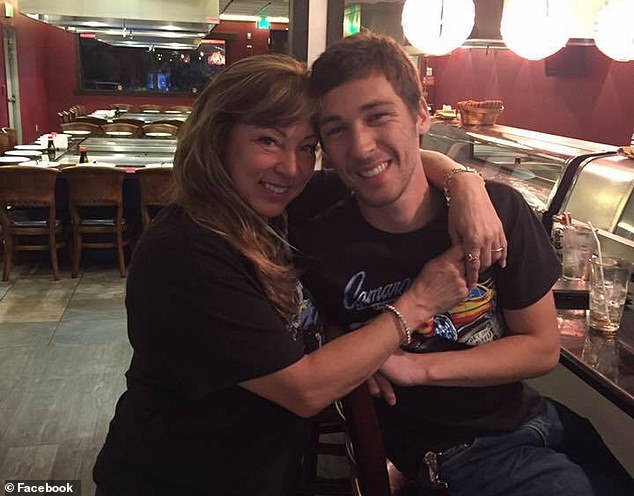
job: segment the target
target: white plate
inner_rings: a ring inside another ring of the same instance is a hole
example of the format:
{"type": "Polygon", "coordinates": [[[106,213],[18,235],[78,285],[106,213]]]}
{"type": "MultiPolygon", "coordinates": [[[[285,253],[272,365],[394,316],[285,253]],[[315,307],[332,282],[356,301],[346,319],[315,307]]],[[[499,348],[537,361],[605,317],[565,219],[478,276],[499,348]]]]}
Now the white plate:
{"type": "Polygon", "coordinates": [[[66,134],[68,134],[72,136],[85,136],[91,134],[91,131],[85,130],[65,130],[66,134]]]}
{"type": "Polygon", "coordinates": [[[47,144],[39,143],[41,144],[31,144],[17,145],[13,147],[17,150],[46,150],[47,148],[47,144]]]}
{"type": "Polygon", "coordinates": [[[105,133],[110,136],[131,136],[133,133],[129,131],[109,131],[105,133]]]}
{"type": "Polygon", "coordinates": [[[33,150],[10,150],[5,152],[5,155],[15,156],[34,157],[40,158],[42,155],[41,151],[33,150]]]}
{"type": "Polygon", "coordinates": [[[26,157],[22,156],[0,156],[0,163],[7,164],[16,164],[29,161],[30,159],[26,157]]]}
{"type": "Polygon", "coordinates": [[[171,133],[163,132],[149,132],[144,134],[146,135],[144,136],[151,137],[172,137],[172,135],[171,133]]]}
{"type": "Polygon", "coordinates": [[[146,163],[145,168],[171,168],[173,167],[173,163],[170,163],[166,162],[164,163],[153,163],[147,164],[146,163]]]}

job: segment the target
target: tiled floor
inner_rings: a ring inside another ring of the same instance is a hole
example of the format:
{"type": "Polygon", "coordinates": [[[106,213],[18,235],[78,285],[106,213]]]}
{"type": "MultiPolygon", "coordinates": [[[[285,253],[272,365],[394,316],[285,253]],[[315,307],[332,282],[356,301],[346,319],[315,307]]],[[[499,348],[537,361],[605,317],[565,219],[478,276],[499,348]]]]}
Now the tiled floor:
{"type": "MultiPolygon", "coordinates": [[[[81,480],[83,496],[92,496],[94,492],[91,471],[96,456],[102,444],[117,400],[124,388],[124,373],[128,368],[131,352],[126,333],[126,317],[124,305],[125,283],[116,268],[83,268],[79,278],[71,279],[69,271],[62,270],[60,281],[52,281],[48,266],[45,262],[41,267],[37,264],[16,266],[12,271],[9,282],[0,282],[0,480],[28,479],[33,480],[81,480]]],[[[348,474],[347,464],[338,457],[320,456],[319,474],[326,477],[342,477],[348,474]]]]}
{"type": "Polygon", "coordinates": [[[0,282],[0,479],[78,479],[82,481],[82,495],[94,494],[91,472],[95,457],[102,444],[116,401],[124,387],[124,374],[129,362],[131,350],[127,340],[124,302],[125,280],[121,278],[116,268],[84,268],[79,278],[71,279],[69,271],[62,271],[61,281],[52,281],[48,265],[19,265],[12,270],[9,282],[0,282]]]}

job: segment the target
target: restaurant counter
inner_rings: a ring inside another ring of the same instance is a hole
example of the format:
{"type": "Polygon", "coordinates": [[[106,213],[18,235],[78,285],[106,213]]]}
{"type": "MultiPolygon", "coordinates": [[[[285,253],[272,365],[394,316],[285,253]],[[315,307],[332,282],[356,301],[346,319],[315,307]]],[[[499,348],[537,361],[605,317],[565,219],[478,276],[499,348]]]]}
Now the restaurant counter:
{"type": "Polygon", "coordinates": [[[171,164],[176,148],[176,138],[129,138],[95,137],[91,136],[81,140],[77,140],[63,153],[56,157],[56,161],[60,162],[60,167],[79,164],[79,146],[85,146],[87,150],[87,155],[90,162],[102,163],[122,167],[143,167],[149,164],[171,164]]]}
{"type": "Polygon", "coordinates": [[[615,334],[603,333],[587,326],[587,312],[588,288],[585,282],[566,281],[562,279],[554,286],[555,300],[558,310],[558,323],[561,340],[561,355],[559,362],[634,419],[634,309],[631,305],[631,292],[624,311],[620,329],[615,334]]]}

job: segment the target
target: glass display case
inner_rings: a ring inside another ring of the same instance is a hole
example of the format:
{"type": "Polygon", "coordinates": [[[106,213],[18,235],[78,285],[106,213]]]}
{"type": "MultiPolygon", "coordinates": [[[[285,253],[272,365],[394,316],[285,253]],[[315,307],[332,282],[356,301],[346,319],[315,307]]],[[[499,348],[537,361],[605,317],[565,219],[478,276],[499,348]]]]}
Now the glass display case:
{"type": "Polygon", "coordinates": [[[434,122],[430,130],[422,139],[422,147],[443,152],[458,162],[476,169],[487,179],[505,183],[517,189],[540,217],[546,229],[552,230],[553,215],[563,212],[570,212],[574,222],[593,225],[597,229],[607,255],[625,257],[634,262],[634,199],[631,194],[634,189],[634,160],[618,154],[615,146],[584,141],[498,125],[490,126],[461,126],[454,123],[434,122]]]}

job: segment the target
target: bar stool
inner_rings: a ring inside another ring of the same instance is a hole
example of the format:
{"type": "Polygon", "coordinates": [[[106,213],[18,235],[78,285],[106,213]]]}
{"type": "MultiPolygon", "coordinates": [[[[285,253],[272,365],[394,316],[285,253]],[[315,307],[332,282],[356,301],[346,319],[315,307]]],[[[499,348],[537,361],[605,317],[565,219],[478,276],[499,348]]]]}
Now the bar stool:
{"type": "Polygon", "coordinates": [[[152,137],[172,137],[176,136],[180,128],[172,124],[156,123],[151,123],[143,126],[143,132],[145,136],[152,137]]]}
{"type": "Polygon", "coordinates": [[[139,109],[143,112],[160,112],[162,111],[162,107],[161,105],[151,104],[142,104],[144,105],[139,105],[139,109]]]}
{"type": "Polygon", "coordinates": [[[60,126],[64,133],[75,135],[87,136],[90,135],[96,135],[98,136],[104,134],[101,126],[88,122],[74,121],[76,122],[62,123],[60,126]]]}
{"type": "Polygon", "coordinates": [[[64,246],[65,242],[56,240],[63,230],[61,222],[56,218],[55,195],[55,184],[58,174],[58,170],[33,166],[0,166],[0,224],[2,228],[2,237],[4,248],[3,281],[8,281],[15,251],[49,251],[52,270],[54,280],[59,280],[57,250],[64,246]],[[23,237],[30,237],[31,242],[21,241],[23,237]],[[45,242],[37,241],[37,237],[46,238],[45,242]]]}
{"type": "Polygon", "coordinates": [[[116,104],[111,104],[110,107],[112,109],[121,111],[126,112],[130,112],[133,110],[134,106],[133,104],[121,103],[114,103],[116,104]]]}
{"type": "Polygon", "coordinates": [[[105,124],[101,126],[104,133],[109,136],[124,137],[140,137],[143,131],[142,127],[134,124],[122,122],[117,122],[115,123],[105,124]]]}
{"type": "Polygon", "coordinates": [[[171,202],[174,195],[175,185],[172,167],[149,167],[136,170],[135,174],[139,181],[141,193],[141,197],[140,206],[143,229],[147,227],[153,218],[161,208],[171,202]]]}
{"type": "Polygon", "coordinates": [[[128,242],[124,237],[127,227],[123,214],[123,194],[122,187],[126,172],[114,167],[89,165],[87,166],[71,166],[62,170],[62,176],[67,180],[69,195],[69,209],[71,217],[73,236],[72,267],[72,278],[77,277],[80,265],[82,249],[116,248],[119,270],[122,278],[126,276],[124,249],[128,242]]]}

